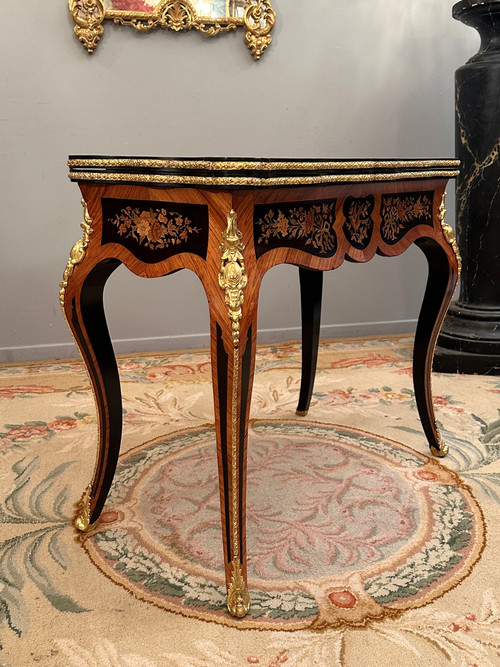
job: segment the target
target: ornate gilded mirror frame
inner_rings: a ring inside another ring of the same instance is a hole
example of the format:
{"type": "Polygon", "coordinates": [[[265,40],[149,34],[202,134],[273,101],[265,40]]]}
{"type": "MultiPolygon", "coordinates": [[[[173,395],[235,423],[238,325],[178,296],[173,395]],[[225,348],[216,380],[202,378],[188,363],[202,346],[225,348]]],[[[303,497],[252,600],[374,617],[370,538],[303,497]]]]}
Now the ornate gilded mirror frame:
{"type": "MultiPolygon", "coordinates": [[[[275,13],[269,0],[226,0],[226,16],[204,16],[201,12],[212,5],[212,0],[148,0],[141,3],[155,8],[151,11],[141,11],[116,9],[114,0],[69,0],[69,8],[75,24],[74,31],[89,53],[94,51],[104,32],[104,20],[111,20],[116,24],[130,26],[143,33],[158,27],[179,31],[194,29],[211,36],[244,27],[245,31],[244,39],[255,60],[259,59],[272,40],[271,34],[275,21],[275,13]]],[[[121,0],[118,4],[122,7],[139,5],[138,0],[121,0]]]]}

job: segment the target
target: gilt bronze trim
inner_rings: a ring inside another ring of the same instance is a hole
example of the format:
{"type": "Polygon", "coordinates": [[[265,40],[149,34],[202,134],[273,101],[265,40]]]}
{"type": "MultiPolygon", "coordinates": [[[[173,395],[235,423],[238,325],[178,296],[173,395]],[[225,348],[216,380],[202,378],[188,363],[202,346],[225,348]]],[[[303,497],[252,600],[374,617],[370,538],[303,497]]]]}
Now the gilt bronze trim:
{"type": "Polygon", "coordinates": [[[451,246],[457,258],[458,266],[458,272],[460,276],[462,267],[462,260],[456,238],[455,234],[452,228],[446,221],[446,214],[447,212],[445,206],[446,193],[444,193],[440,206],[439,211],[439,218],[441,226],[444,236],[446,240],[451,246]]]}
{"type": "Polygon", "coordinates": [[[228,215],[228,223],[226,231],[222,233],[223,241],[220,246],[221,254],[221,266],[219,272],[219,286],[225,290],[225,302],[228,307],[229,314],[232,324],[233,340],[235,348],[239,346],[240,323],[242,316],[242,307],[244,300],[243,290],[246,286],[248,281],[244,264],[243,252],[245,247],[241,240],[242,234],[238,229],[236,212],[232,209],[228,215]]]}
{"type": "Polygon", "coordinates": [[[342,183],[379,182],[437,178],[453,178],[457,176],[457,170],[418,171],[393,173],[337,174],[314,176],[296,176],[261,178],[238,176],[221,177],[209,176],[185,176],[173,174],[145,174],[89,172],[70,172],[70,180],[81,181],[98,181],[118,183],[135,183],[166,184],[184,186],[226,187],[271,187],[342,183]]]}
{"type": "Polygon", "coordinates": [[[241,570],[240,560],[236,558],[231,563],[232,575],[227,594],[227,607],[230,614],[237,618],[243,618],[248,613],[250,604],[250,597],[241,570]]]}
{"type": "Polygon", "coordinates": [[[75,521],[75,527],[81,532],[87,532],[90,527],[90,507],[92,492],[92,484],[89,484],[83,496],[81,503],[81,512],[78,516],[75,521]]]}
{"type": "Polygon", "coordinates": [[[241,571],[240,558],[241,553],[239,527],[238,464],[239,445],[238,438],[238,387],[240,379],[240,353],[239,349],[240,335],[240,323],[242,316],[242,308],[244,301],[244,290],[248,281],[244,263],[243,251],[245,247],[241,240],[242,234],[237,227],[237,213],[232,209],[227,216],[227,228],[222,234],[223,241],[220,246],[221,256],[221,264],[219,272],[219,286],[225,290],[225,302],[228,308],[228,316],[231,321],[233,344],[233,370],[231,404],[231,502],[232,558],[231,562],[232,576],[227,595],[227,607],[230,614],[236,617],[241,618],[247,614],[250,602],[248,591],[241,571]]]}
{"type": "Polygon", "coordinates": [[[75,156],[68,159],[69,169],[94,167],[99,168],[111,168],[118,167],[148,169],[178,169],[224,171],[288,171],[349,170],[362,169],[366,170],[389,169],[453,169],[457,176],[460,161],[453,159],[399,160],[309,160],[305,161],[297,160],[278,160],[274,161],[262,160],[197,159],[165,158],[93,157],[81,157],[75,156]]]}
{"type": "Polygon", "coordinates": [[[70,252],[70,257],[64,272],[62,281],[60,284],[60,288],[59,297],[61,306],[64,307],[64,303],[65,291],[68,285],[68,281],[72,274],[75,266],[85,259],[86,250],[89,244],[90,236],[93,232],[92,225],[92,220],[89,214],[86,202],[83,198],[81,202],[84,209],[84,220],[81,224],[84,233],[82,238],[74,244],[70,252]]]}

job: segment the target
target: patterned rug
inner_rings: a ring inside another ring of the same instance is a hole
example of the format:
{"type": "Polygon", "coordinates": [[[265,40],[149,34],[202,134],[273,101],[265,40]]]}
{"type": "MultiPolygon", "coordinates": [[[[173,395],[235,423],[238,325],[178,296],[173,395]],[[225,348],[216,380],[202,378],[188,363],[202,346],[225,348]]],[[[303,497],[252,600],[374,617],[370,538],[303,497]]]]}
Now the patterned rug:
{"type": "Polygon", "coordinates": [[[0,666],[32,665],[92,667],[207,667],[218,665],[308,666],[455,665],[462,667],[498,667],[500,660],[500,428],[499,377],[434,375],[436,417],[451,454],[440,460],[430,457],[416,412],[411,379],[411,338],[401,337],[322,342],[313,404],[306,419],[294,416],[300,381],[300,347],[294,343],[259,348],[249,438],[247,521],[251,609],[247,617],[238,621],[226,614],[210,365],[206,351],[119,358],[124,400],[124,435],[117,473],[98,528],[87,534],[77,534],[71,523],[75,506],[92,476],[97,436],[94,404],[86,373],[78,361],[0,367],[0,666]]]}

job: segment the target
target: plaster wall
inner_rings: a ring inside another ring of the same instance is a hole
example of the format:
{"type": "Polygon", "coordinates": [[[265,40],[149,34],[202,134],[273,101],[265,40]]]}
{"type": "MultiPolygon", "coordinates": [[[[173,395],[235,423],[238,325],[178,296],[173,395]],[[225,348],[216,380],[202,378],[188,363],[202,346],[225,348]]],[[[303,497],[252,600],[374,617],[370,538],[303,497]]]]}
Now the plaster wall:
{"type": "MultiPolygon", "coordinates": [[[[160,31],[145,35],[107,22],[104,36],[95,53],[90,57],[75,37],[66,2],[3,0],[0,27],[0,206],[2,241],[0,245],[0,362],[73,356],[76,352],[58,305],[58,286],[72,245],[80,236],[81,207],[78,188],[67,179],[67,154],[294,157],[450,157],[454,155],[454,70],[478,49],[476,32],[451,19],[452,0],[315,0],[311,2],[272,0],[278,15],[272,43],[260,62],[254,62],[244,44],[242,31],[212,39],[198,33],[178,34],[160,31]]],[[[121,267],[110,279],[105,296],[110,329],[118,352],[184,348],[208,344],[208,310],[198,278],[185,272],[153,281],[140,280],[121,267]]],[[[413,331],[426,281],[425,259],[414,247],[399,259],[376,258],[366,266],[347,264],[325,276],[323,336],[339,336],[413,331]]],[[[297,269],[280,266],[269,273],[263,284],[259,320],[260,342],[297,338],[300,333],[297,269]]],[[[449,220],[453,225],[453,193],[450,187],[449,220]]]]}

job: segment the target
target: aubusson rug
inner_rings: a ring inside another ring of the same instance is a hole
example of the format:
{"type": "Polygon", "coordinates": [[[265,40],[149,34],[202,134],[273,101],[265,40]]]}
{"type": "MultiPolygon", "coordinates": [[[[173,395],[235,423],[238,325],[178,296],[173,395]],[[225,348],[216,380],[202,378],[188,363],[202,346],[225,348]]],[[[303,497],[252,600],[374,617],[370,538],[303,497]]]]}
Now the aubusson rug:
{"type": "Polygon", "coordinates": [[[411,383],[411,341],[409,337],[322,342],[313,403],[306,419],[294,416],[300,380],[300,347],[294,343],[259,348],[249,443],[248,510],[249,581],[252,600],[249,616],[239,621],[226,615],[210,366],[206,351],[119,358],[124,398],[124,438],[116,477],[98,528],[85,536],[77,533],[70,522],[94,467],[97,435],[94,402],[83,365],[75,361],[0,367],[0,666],[28,665],[94,667],[203,667],[223,665],[379,667],[383,665],[485,667],[500,666],[500,377],[434,375],[434,395],[438,421],[451,453],[443,460],[431,458],[418,420],[411,383]]]}

